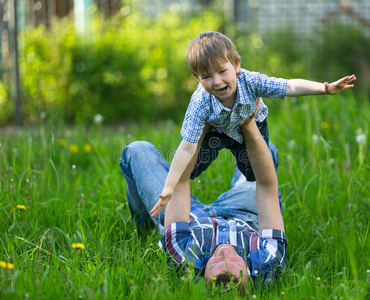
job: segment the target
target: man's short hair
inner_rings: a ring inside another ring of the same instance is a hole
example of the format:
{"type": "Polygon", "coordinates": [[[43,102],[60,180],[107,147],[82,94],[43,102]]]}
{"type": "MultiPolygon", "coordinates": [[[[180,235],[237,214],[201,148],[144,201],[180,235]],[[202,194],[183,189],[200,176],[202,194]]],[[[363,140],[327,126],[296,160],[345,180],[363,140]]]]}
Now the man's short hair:
{"type": "Polygon", "coordinates": [[[213,31],[207,31],[201,33],[194,39],[189,44],[186,55],[187,62],[190,69],[194,76],[198,78],[199,75],[216,73],[221,69],[221,65],[226,63],[229,61],[235,68],[240,62],[240,57],[235,46],[231,40],[223,34],[213,31]]]}

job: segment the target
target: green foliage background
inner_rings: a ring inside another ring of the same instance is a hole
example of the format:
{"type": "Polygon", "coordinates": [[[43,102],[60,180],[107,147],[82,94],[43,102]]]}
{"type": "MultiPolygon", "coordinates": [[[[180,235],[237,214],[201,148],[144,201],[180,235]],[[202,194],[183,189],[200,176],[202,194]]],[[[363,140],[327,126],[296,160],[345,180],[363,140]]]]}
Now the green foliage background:
{"type": "MultiPolygon", "coordinates": [[[[180,123],[191,95],[198,84],[188,69],[185,58],[187,45],[199,32],[207,30],[216,30],[224,32],[224,18],[218,13],[207,11],[195,16],[183,15],[167,12],[154,16],[144,15],[133,8],[130,14],[124,17],[119,14],[108,21],[92,8],[90,12],[90,24],[84,34],[77,32],[72,18],[57,19],[48,30],[43,26],[26,28],[20,35],[20,72],[23,109],[22,113],[26,122],[32,124],[39,123],[40,112],[60,117],[67,121],[80,123],[91,119],[93,115],[98,113],[104,116],[107,121],[114,123],[132,120],[152,120],[172,119],[180,123]]],[[[318,29],[312,40],[304,40],[287,27],[263,36],[254,32],[238,34],[233,39],[242,58],[242,67],[272,76],[289,78],[300,77],[320,81],[333,81],[348,74],[358,74],[357,91],[370,93],[366,75],[370,70],[369,38],[357,27],[334,23],[318,29]]],[[[5,81],[0,83],[0,124],[11,122],[14,108],[9,98],[9,82],[5,81]]]]}

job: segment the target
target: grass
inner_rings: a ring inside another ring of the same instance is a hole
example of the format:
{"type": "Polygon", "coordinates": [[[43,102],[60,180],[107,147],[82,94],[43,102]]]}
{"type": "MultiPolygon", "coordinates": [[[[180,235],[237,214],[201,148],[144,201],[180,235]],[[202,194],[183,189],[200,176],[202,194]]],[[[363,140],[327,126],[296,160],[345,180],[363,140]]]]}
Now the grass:
{"type": "MultiPolygon", "coordinates": [[[[118,162],[121,149],[133,140],[148,140],[157,146],[169,160],[179,141],[180,125],[171,123],[159,124],[139,124],[117,127],[87,125],[70,128],[61,122],[46,118],[40,127],[19,129],[0,128],[0,260],[14,265],[14,269],[0,268],[0,299],[56,299],[60,298],[85,299],[236,299],[240,298],[279,299],[370,299],[369,233],[370,205],[369,181],[370,177],[369,146],[370,105],[367,97],[356,97],[349,92],[340,95],[268,101],[270,138],[280,150],[279,182],[282,190],[285,227],[289,242],[288,251],[288,267],[283,277],[269,291],[258,288],[242,296],[234,287],[206,287],[204,280],[194,281],[191,267],[178,279],[166,265],[166,258],[157,245],[158,233],[154,232],[144,238],[139,238],[131,219],[126,199],[124,181],[118,162]],[[84,249],[72,249],[72,243],[83,243],[84,249]]],[[[230,187],[233,166],[226,152],[198,179],[191,183],[193,192],[201,201],[210,202],[230,187]]]]}

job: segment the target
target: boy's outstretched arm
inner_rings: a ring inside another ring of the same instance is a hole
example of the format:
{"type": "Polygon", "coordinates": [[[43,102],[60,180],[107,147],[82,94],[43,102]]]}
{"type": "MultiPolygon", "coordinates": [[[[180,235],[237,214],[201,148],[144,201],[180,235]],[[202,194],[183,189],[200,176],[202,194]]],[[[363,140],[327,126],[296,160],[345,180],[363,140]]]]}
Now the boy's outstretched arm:
{"type": "Polygon", "coordinates": [[[333,95],[341,92],[346,89],[353,88],[354,84],[350,84],[356,80],[356,75],[349,75],[351,76],[346,76],[336,81],[329,84],[328,82],[322,83],[301,79],[292,79],[288,80],[286,92],[286,96],[296,96],[315,95],[319,95],[328,94],[333,95]]]}

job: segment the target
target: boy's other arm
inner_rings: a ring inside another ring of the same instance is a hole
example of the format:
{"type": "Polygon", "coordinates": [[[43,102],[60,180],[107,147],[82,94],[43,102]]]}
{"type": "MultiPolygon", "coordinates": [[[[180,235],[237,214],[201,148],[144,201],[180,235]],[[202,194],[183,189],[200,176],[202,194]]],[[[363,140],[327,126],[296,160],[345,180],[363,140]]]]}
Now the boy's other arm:
{"type": "Polygon", "coordinates": [[[286,96],[296,96],[315,95],[319,95],[328,94],[333,95],[339,93],[344,90],[355,87],[351,83],[356,80],[355,74],[350,76],[346,76],[336,81],[329,84],[328,82],[322,83],[317,82],[308,80],[300,79],[292,79],[288,80],[287,85],[286,92],[286,96]]]}
{"type": "MultiPolygon", "coordinates": [[[[197,160],[197,154],[204,137],[210,126],[207,122],[203,129],[203,133],[198,143],[190,143],[183,139],[182,140],[173,158],[169,172],[167,176],[165,184],[161,194],[159,196],[159,200],[150,212],[153,217],[157,215],[160,210],[164,209],[167,204],[174,194],[175,189],[179,184],[183,185],[179,189],[184,188],[184,187],[190,179],[191,172],[193,171],[195,164],[197,160]]],[[[176,198],[179,194],[181,198],[181,193],[177,193],[176,198]]],[[[189,213],[187,213],[186,217],[188,220],[189,213]]],[[[189,188],[189,195],[190,193],[190,186],[189,188]]],[[[179,200],[174,202],[180,202],[179,200]]],[[[189,207],[190,210],[190,204],[189,207]]]]}

